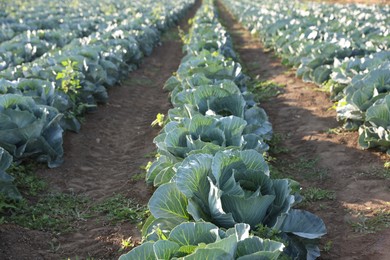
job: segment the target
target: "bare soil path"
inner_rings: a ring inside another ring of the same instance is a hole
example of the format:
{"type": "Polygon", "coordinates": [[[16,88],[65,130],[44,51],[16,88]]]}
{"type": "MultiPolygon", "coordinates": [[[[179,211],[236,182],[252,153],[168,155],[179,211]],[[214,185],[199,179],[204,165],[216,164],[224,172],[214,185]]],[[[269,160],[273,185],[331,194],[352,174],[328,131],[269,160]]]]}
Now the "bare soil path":
{"type": "MultiPolygon", "coordinates": [[[[41,169],[37,174],[48,181],[50,189],[57,192],[72,193],[90,198],[93,204],[117,194],[122,194],[144,205],[146,204],[153,191],[150,187],[146,186],[144,179],[131,178],[140,172],[140,166],[145,165],[150,159],[144,157],[155,150],[153,139],[158,133],[158,129],[151,129],[150,124],[159,112],[166,113],[170,106],[167,93],[162,90],[162,86],[177,68],[183,55],[182,46],[176,27],[163,34],[161,46],[156,47],[151,56],[144,59],[143,63],[138,70],[132,72],[122,85],[109,90],[109,103],[100,107],[96,113],[88,114],[79,134],[66,133],[64,146],[65,154],[64,163],[61,167],[54,169],[41,169]]],[[[35,231],[8,224],[0,225],[0,259],[15,259],[19,260],[28,259],[116,259],[124,252],[118,252],[122,240],[131,236],[135,242],[141,238],[135,224],[125,223],[115,224],[104,222],[99,222],[91,217],[77,223],[77,231],[63,234],[58,234],[40,231],[35,231]]],[[[188,30],[188,19],[193,17],[201,2],[197,3],[182,20],[179,25],[181,29],[188,30]]]]}
{"type": "Polygon", "coordinates": [[[239,55],[243,65],[251,76],[286,85],[284,93],[262,104],[270,118],[275,133],[282,137],[281,146],[289,151],[278,155],[275,167],[289,172],[288,176],[300,181],[304,189],[310,187],[316,187],[334,192],[335,199],[318,201],[314,203],[307,203],[304,207],[308,210],[318,215],[325,221],[329,234],[324,238],[322,243],[326,245],[322,253],[322,259],[390,259],[390,228],[384,228],[374,233],[369,232],[372,224],[371,220],[378,220],[374,216],[384,214],[388,226],[390,215],[390,177],[383,178],[384,173],[383,164],[386,156],[378,152],[360,150],[357,146],[357,133],[332,133],[328,130],[337,126],[335,111],[329,109],[332,105],[327,95],[317,90],[315,85],[306,83],[295,77],[295,72],[281,65],[280,60],[274,56],[273,52],[265,52],[261,42],[238,23],[219,2],[220,15],[232,37],[236,51],[239,55]]]}

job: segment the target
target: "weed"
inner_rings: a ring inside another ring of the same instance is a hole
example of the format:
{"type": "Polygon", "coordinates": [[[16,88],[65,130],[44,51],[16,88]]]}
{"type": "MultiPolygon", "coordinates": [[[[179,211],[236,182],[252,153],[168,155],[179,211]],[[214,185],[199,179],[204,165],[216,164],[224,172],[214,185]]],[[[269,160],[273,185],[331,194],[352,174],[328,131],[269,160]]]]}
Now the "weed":
{"type": "Polygon", "coordinates": [[[120,252],[125,250],[129,248],[131,248],[135,246],[135,244],[132,240],[132,239],[131,235],[130,237],[126,239],[122,239],[121,244],[121,248],[119,250],[120,252]]]}
{"type": "Polygon", "coordinates": [[[386,169],[390,169],[390,161],[386,161],[384,164],[384,168],[386,169]]]}
{"type": "Polygon", "coordinates": [[[253,93],[255,97],[255,101],[259,102],[266,101],[273,97],[275,97],[282,93],[283,93],[285,85],[280,84],[272,81],[264,81],[254,80],[250,85],[250,89],[253,93]]]}
{"type": "Polygon", "coordinates": [[[287,135],[279,133],[274,133],[271,140],[269,142],[270,150],[268,151],[272,154],[288,153],[290,150],[286,147],[281,146],[281,143],[286,139],[287,135]]]}
{"type": "Polygon", "coordinates": [[[4,211],[2,210],[11,209],[15,209],[16,207],[15,203],[18,203],[15,201],[9,200],[4,194],[0,193],[0,213],[4,211]]]}
{"type": "Polygon", "coordinates": [[[89,201],[87,198],[71,194],[60,193],[56,194],[49,194],[39,200],[35,204],[27,202],[25,199],[19,202],[16,208],[11,211],[11,216],[9,217],[9,221],[28,228],[46,231],[51,230],[51,231],[66,232],[72,230],[72,225],[75,221],[82,220],[88,217],[84,210],[89,201]]]}
{"type": "MultiPolygon", "coordinates": [[[[146,176],[146,171],[147,173],[149,169],[152,165],[154,163],[150,161],[146,164],[148,165],[141,165],[139,168],[143,171],[132,175],[130,178],[132,181],[136,181],[145,180],[146,176]]],[[[156,153],[155,154],[156,156],[156,153]]]]}
{"type": "Polygon", "coordinates": [[[297,161],[293,162],[287,160],[278,162],[273,166],[278,170],[273,172],[277,172],[277,176],[286,176],[286,177],[290,176],[294,176],[295,179],[298,176],[308,180],[318,179],[318,180],[322,181],[328,177],[328,170],[324,168],[321,168],[317,166],[318,159],[301,159],[297,161]]]}
{"type": "Polygon", "coordinates": [[[146,174],[145,176],[145,172],[142,172],[134,174],[130,177],[131,181],[135,181],[135,182],[143,180],[145,180],[146,174]]]}
{"type": "Polygon", "coordinates": [[[386,163],[385,162],[384,168],[380,167],[372,167],[367,171],[358,173],[359,177],[360,176],[376,177],[379,178],[390,179],[390,168],[386,167],[386,163]]]}
{"type": "Polygon", "coordinates": [[[78,89],[81,89],[80,80],[79,81],[80,73],[78,70],[77,65],[78,63],[75,61],[68,60],[61,62],[61,65],[65,68],[60,72],[56,74],[56,80],[61,80],[61,86],[59,89],[65,93],[68,94],[72,101],[75,102],[76,100],[76,94],[78,93],[78,89]]]}
{"type": "Polygon", "coordinates": [[[357,221],[351,221],[350,224],[355,232],[364,233],[374,233],[376,232],[390,227],[390,211],[387,209],[382,209],[384,208],[380,209],[377,209],[370,213],[371,212],[364,212],[362,211],[354,212],[357,216],[357,221]]]}
{"type": "MultiPolygon", "coordinates": [[[[191,42],[190,41],[192,34],[192,33],[191,29],[187,35],[184,31],[185,30],[182,30],[179,26],[178,28],[178,35],[180,39],[183,44],[183,45],[187,45],[191,42]]],[[[190,24],[194,21],[191,19],[190,19],[188,20],[188,24],[190,24]]]]}
{"type": "Polygon", "coordinates": [[[345,132],[345,130],[341,127],[337,127],[335,128],[330,128],[323,132],[327,134],[332,134],[339,135],[345,132]]]}
{"type": "Polygon", "coordinates": [[[325,200],[334,200],[335,198],[335,192],[328,190],[323,189],[314,187],[310,187],[306,189],[305,188],[302,192],[303,197],[304,195],[304,200],[308,202],[313,202],[325,200]]]}
{"type": "Polygon", "coordinates": [[[291,176],[286,173],[288,172],[281,170],[280,170],[278,166],[275,166],[271,164],[269,164],[270,173],[270,177],[273,179],[280,179],[287,178],[291,178],[291,176]]]}
{"type": "Polygon", "coordinates": [[[316,179],[317,178],[321,181],[327,178],[328,177],[328,173],[327,169],[315,167],[317,166],[318,158],[316,159],[301,159],[297,162],[291,164],[291,169],[295,171],[299,174],[304,178],[308,180],[316,179]]]}
{"type": "Polygon", "coordinates": [[[104,213],[107,217],[110,222],[123,222],[128,221],[136,223],[143,221],[146,209],[144,205],[141,205],[135,202],[131,199],[124,196],[120,194],[114,196],[107,199],[93,208],[94,211],[98,213],[104,213]]]}
{"type": "Polygon", "coordinates": [[[27,164],[19,164],[21,165],[14,164],[6,171],[15,178],[15,184],[22,192],[26,196],[36,196],[41,192],[47,189],[47,183],[35,175],[36,167],[37,167],[35,163],[31,163],[27,164]]]}
{"type": "MultiPolygon", "coordinates": [[[[138,222],[142,221],[145,216],[145,207],[138,204],[126,198],[122,195],[116,195],[93,207],[88,207],[91,201],[86,197],[73,194],[63,193],[47,193],[47,183],[36,176],[35,172],[36,168],[36,164],[14,164],[8,169],[9,174],[15,178],[16,185],[29,200],[25,199],[18,201],[10,201],[0,194],[0,224],[7,223],[12,223],[35,230],[52,231],[62,233],[74,230],[78,222],[94,216],[99,217],[103,214],[107,219],[113,222],[120,222],[125,221],[138,222]]],[[[133,177],[133,179],[140,178],[145,179],[145,172],[133,177]]],[[[57,251],[59,245],[52,243],[51,246],[52,250],[57,251]]],[[[143,168],[146,170],[149,164],[143,168]]],[[[152,155],[155,156],[155,151],[152,155]]]]}
{"type": "Polygon", "coordinates": [[[323,247],[323,251],[327,253],[331,252],[330,251],[333,247],[333,242],[334,241],[331,240],[327,241],[323,247]]]}
{"type": "Polygon", "coordinates": [[[144,158],[155,158],[157,154],[157,152],[155,151],[153,151],[144,155],[144,158]]]}
{"type": "Polygon", "coordinates": [[[53,253],[59,252],[57,251],[60,249],[61,245],[58,241],[54,242],[56,241],[51,241],[49,242],[50,248],[50,250],[49,251],[53,253]]]}
{"type": "Polygon", "coordinates": [[[148,165],[144,165],[140,166],[140,169],[146,171],[148,171],[152,164],[153,164],[150,160],[147,164],[148,165]]]}
{"type": "Polygon", "coordinates": [[[160,127],[163,127],[164,126],[166,122],[165,115],[161,113],[159,113],[156,115],[156,119],[151,123],[152,128],[153,127],[157,125],[160,127]]]}

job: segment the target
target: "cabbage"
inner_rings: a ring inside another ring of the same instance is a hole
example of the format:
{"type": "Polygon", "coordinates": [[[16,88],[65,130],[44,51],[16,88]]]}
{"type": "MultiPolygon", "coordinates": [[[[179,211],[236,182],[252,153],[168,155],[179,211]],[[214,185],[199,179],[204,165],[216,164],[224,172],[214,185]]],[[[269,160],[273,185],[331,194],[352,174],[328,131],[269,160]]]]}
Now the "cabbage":
{"type": "Polygon", "coordinates": [[[326,234],[325,226],[322,220],[314,214],[301,210],[292,209],[293,205],[301,201],[301,197],[296,193],[300,188],[296,182],[286,179],[270,179],[268,166],[261,155],[253,150],[240,151],[236,150],[226,150],[218,152],[214,155],[206,154],[195,154],[187,157],[178,168],[173,182],[161,185],[155,192],[148,203],[150,211],[155,219],[154,225],[165,219],[174,219],[174,221],[185,221],[191,217],[196,221],[209,221],[220,227],[230,228],[239,223],[247,223],[254,231],[258,225],[263,225],[278,231],[281,237],[290,243],[295,244],[308,254],[319,252],[314,240],[326,234]]]}
{"type": "Polygon", "coordinates": [[[359,145],[365,149],[373,147],[379,147],[383,150],[387,150],[387,153],[390,154],[390,95],[388,94],[383,98],[378,100],[367,110],[366,115],[365,122],[359,129],[359,145]]]}
{"type": "Polygon", "coordinates": [[[142,259],[210,259],[263,259],[276,260],[283,250],[284,246],[282,243],[257,237],[249,234],[250,227],[246,224],[237,224],[233,227],[225,231],[211,223],[203,222],[186,222],[180,224],[174,228],[164,240],[148,241],[120,257],[119,260],[142,259]]]}
{"type": "Polygon", "coordinates": [[[7,175],[6,171],[10,166],[12,162],[12,156],[5,150],[1,147],[0,148],[0,193],[9,199],[17,200],[21,199],[21,195],[14,184],[13,183],[14,178],[8,174],[7,175]]]}
{"type": "Polygon", "coordinates": [[[0,97],[0,146],[6,150],[16,159],[21,159],[27,157],[35,157],[38,161],[47,162],[49,167],[55,167],[62,163],[63,152],[62,143],[62,129],[59,124],[62,114],[59,114],[55,108],[42,105],[37,105],[31,97],[27,97],[14,94],[5,94],[0,97]]]}

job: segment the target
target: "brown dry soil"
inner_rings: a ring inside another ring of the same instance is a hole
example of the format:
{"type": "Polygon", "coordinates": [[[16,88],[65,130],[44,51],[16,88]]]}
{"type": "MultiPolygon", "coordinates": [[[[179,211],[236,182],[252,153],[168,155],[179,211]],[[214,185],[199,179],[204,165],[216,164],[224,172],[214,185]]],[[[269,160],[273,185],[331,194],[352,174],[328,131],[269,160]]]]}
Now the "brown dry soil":
{"type": "Polygon", "coordinates": [[[390,178],[385,179],[379,176],[386,157],[379,152],[363,151],[357,147],[357,132],[332,134],[328,130],[337,126],[335,110],[328,110],[333,105],[326,94],[319,91],[315,85],[306,83],[295,77],[295,72],[281,65],[280,61],[271,51],[265,51],[260,41],[240,25],[220,4],[220,15],[233,38],[235,49],[250,76],[286,85],[284,93],[260,105],[266,110],[275,131],[284,140],[278,145],[289,150],[278,155],[275,164],[276,168],[283,168],[289,170],[288,176],[299,181],[304,189],[308,187],[317,187],[335,192],[335,199],[305,204],[306,209],[320,216],[324,221],[327,227],[328,233],[323,239],[322,244],[327,244],[326,248],[322,253],[322,259],[390,259],[390,228],[371,234],[364,232],[354,232],[350,222],[362,220],[357,218],[357,212],[369,217],[377,210],[390,211],[390,178]],[[309,164],[315,160],[316,164],[309,164]]]}
{"type": "MultiPolygon", "coordinates": [[[[174,28],[163,35],[161,46],[156,47],[151,56],[144,59],[143,63],[139,69],[129,74],[129,78],[120,86],[115,87],[109,91],[109,103],[100,107],[96,113],[88,114],[79,134],[66,133],[64,144],[65,155],[64,164],[57,169],[41,169],[37,174],[47,181],[53,191],[76,194],[92,199],[92,204],[99,202],[116,194],[122,194],[146,205],[153,191],[145,182],[143,178],[138,181],[132,180],[132,176],[140,172],[140,166],[145,165],[149,159],[143,156],[156,150],[153,141],[159,130],[151,128],[150,124],[159,112],[165,113],[170,107],[167,93],[162,90],[165,81],[176,71],[182,57],[182,44],[178,34],[178,29],[174,28]]],[[[83,219],[74,224],[78,231],[62,234],[31,230],[9,224],[0,225],[0,259],[15,259],[19,260],[28,259],[116,259],[124,252],[118,252],[122,240],[131,237],[134,242],[141,240],[136,224],[122,223],[115,225],[93,219],[83,219]]],[[[181,29],[188,30],[188,19],[192,17],[199,6],[201,1],[197,3],[182,20],[179,25],[181,29]]]]}

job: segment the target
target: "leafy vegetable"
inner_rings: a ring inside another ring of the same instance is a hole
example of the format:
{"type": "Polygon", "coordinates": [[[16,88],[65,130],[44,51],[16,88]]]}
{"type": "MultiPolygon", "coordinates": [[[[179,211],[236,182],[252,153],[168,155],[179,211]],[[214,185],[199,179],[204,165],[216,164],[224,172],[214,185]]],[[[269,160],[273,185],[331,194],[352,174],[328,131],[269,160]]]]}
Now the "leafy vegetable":
{"type": "MultiPolygon", "coordinates": [[[[194,154],[185,158],[178,168],[173,182],[162,185],[156,190],[149,203],[152,215],[156,218],[155,225],[163,218],[172,218],[176,221],[182,221],[190,215],[196,221],[209,221],[220,227],[230,228],[239,223],[248,223],[253,230],[260,224],[276,230],[286,235],[310,240],[307,245],[315,244],[314,240],[326,234],[325,226],[322,220],[313,214],[305,211],[292,209],[293,205],[300,202],[301,198],[297,192],[300,188],[296,182],[286,179],[270,179],[268,166],[261,155],[253,150],[241,151],[233,150],[218,151],[215,156],[208,154],[194,154]],[[161,205],[167,208],[163,211],[171,212],[167,215],[151,209],[151,205],[161,205]],[[182,211],[186,208],[186,212],[182,211]]],[[[318,251],[318,246],[310,247],[306,246],[307,252],[318,251]]]]}
{"type": "Polygon", "coordinates": [[[241,223],[236,225],[232,228],[224,231],[213,224],[205,222],[184,222],[174,228],[170,233],[166,240],[150,241],[146,242],[119,258],[120,260],[133,259],[232,259],[277,259],[285,246],[281,243],[266,239],[265,240],[249,234],[249,225],[241,223]]]}

